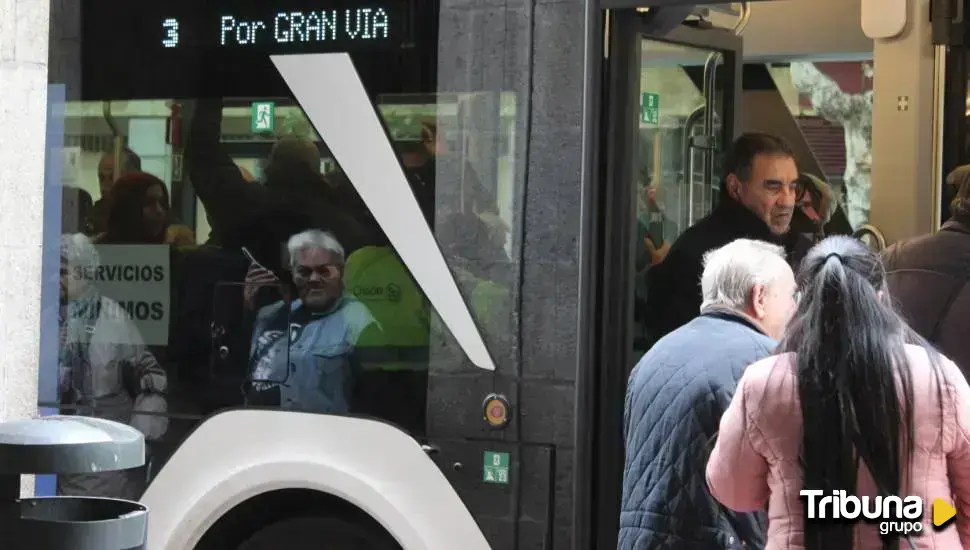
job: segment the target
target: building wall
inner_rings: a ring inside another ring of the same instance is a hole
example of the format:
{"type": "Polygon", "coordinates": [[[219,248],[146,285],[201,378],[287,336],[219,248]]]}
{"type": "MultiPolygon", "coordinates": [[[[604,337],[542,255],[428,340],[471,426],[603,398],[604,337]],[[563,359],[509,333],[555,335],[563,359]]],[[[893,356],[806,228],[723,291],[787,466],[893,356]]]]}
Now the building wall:
{"type": "MultiPolygon", "coordinates": [[[[4,0],[0,5],[0,167],[0,250],[3,268],[0,272],[0,356],[0,422],[35,416],[39,362],[44,189],[49,9],[48,2],[32,0],[4,0]]],[[[25,494],[33,493],[32,479],[26,479],[22,489],[25,494]]]]}
{"type": "Polygon", "coordinates": [[[0,253],[4,267],[0,272],[0,346],[4,347],[0,359],[0,421],[34,416],[36,412],[37,368],[39,360],[41,271],[42,257],[48,48],[49,3],[30,0],[6,0],[0,3],[0,142],[0,210],[0,253]]]}

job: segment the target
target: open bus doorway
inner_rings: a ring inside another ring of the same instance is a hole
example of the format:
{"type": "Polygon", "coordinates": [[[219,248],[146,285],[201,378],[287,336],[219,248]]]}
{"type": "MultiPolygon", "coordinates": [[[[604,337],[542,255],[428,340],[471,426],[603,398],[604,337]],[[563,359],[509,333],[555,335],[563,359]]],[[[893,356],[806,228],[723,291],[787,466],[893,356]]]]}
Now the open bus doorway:
{"type": "Polygon", "coordinates": [[[588,299],[600,316],[594,333],[590,333],[589,363],[597,365],[584,386],[592,395],[579,426],[596,434],[583,440],[582,476],[577,495],[577,519],[582,548],[616,546],[624,455],[623,430],[623,398],[631,368],[653,342],[644,321],[663,312],[645,311],[649,271],[662,262],[667,249],[682,232],[702,218],[714,207],[719,187],[719,161],[725,147],[734,140],[740,92],[741,40],[733,30],[680,24],[692,11],[677,7],[669,9],[618,9],[605,12],[603,25],[609,29],[602,95],[605,116],[599,129],[600,169],[589,176],[604,181],[594,199],[596,206],[590,238],[595,252],[589,268],[595,271],[597,284],[588,299]],[[690,75],[695,70],[703,73],[703,84],[697,87],[690,75]]]}

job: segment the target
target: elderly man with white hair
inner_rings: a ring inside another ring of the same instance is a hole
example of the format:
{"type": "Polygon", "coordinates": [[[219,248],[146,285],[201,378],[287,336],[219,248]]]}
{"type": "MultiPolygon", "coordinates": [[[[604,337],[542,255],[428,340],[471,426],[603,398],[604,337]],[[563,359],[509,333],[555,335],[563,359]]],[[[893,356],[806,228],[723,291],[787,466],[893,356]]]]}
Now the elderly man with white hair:
{"type": "Polygon", "coordinates": [[[626,453],[618,550],[643,550],[657,548],[762,548],[765,540],[763,514],[741,514],[725,509],[710,495],[705,478],[705,468],[722,413],[726,410],[745,367],[772,354],[795,308],[796,283],[782,247],[762,241],[740,239],[705,254],[701,286],[703,299],[699,316],[658,341],[637,364],[630,377],[625,404],[626,453]]]}
{"type": "MultiPolygon", "coordinates": [[[[352,296],[344,295],[344,280],[345,251],[333,234],[318,230],[307,230],[289,238],[287,248],[295,295],[291,295],[289,287],[284,285],[284,299],[260,309],[255,323],[251,350],[250,381],[247,391],[247,404],[313,412],[338,414],[351,412],[353,406],[353,390],[361,367],[357,351],[357,342],[367,331],[367,341],[379,341],[380,326],[365,305],[352,296]]],[[[254,263],[246,282],[261,284],[275,280],[275,275],[254,263]]]]}

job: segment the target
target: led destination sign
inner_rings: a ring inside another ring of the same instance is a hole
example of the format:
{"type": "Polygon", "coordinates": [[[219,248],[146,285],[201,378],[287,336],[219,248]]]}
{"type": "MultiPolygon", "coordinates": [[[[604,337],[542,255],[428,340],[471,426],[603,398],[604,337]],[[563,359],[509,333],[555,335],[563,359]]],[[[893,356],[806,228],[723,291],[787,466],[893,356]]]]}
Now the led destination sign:
{"type": "MultiPolygon", "coordinates": [[[[203,27],[191,30],[203,44],[217,44],[224,47],[247,46],[251,47],[299,44],[313,44],[386,41],[390,38],[391,16],[385,8],[378,6],[356,8],[303,11],[278,11],[268,16],[256,17],[233,14],[220,15],[217,20],[214,16],[208,23],[200,21],[203,27]]],[[[166,17],[161,22],[161,35],[160,44],[165,48],[177,48],[182,44],[183,22],[177,17],[166,17]]]]}
{"type": "Polygon", "coordinates": [[[415,5],[413,0],[172,0],[162,2],[132,2],[128,0],[82,0],[82,48],[102,46],[113,50],[115,56],[165,54],[170,55],[208,55],[215,59],[238,50],[271,54],[370,51],[398,47],[415,39],[419,30],[411,12],[415,5]]]}
{"type": "Polygon", "coordinates": [[[133,2],[129,0],[81,0],[82,97],[86,99],[191,97],[210,96],[241,97],[277,96],[289,93],[269,59],[274,55],[345,52],[351,54],[357,69],[372,88],[395,91],[391,78],[400,80],[402,74],[421,74],[423,62],[433,67],[437,43],[437,0],[168,0],[161,2],[133,2]]]}

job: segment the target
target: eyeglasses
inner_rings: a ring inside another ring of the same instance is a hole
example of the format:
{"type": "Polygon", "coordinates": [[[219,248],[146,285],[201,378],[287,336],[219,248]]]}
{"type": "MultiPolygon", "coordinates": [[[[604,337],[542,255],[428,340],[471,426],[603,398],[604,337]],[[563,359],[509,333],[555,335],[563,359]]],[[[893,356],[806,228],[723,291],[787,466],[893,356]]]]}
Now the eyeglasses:
{"type": "Polygon", "coordinates": [[[321,264],[314,266],[308,266],[300,265],[295,268],[294,272],[294,276],[309,279],[315,274],[325,281],[331,281],[339,278],[342,272],[343,264],[321,264]]]}

